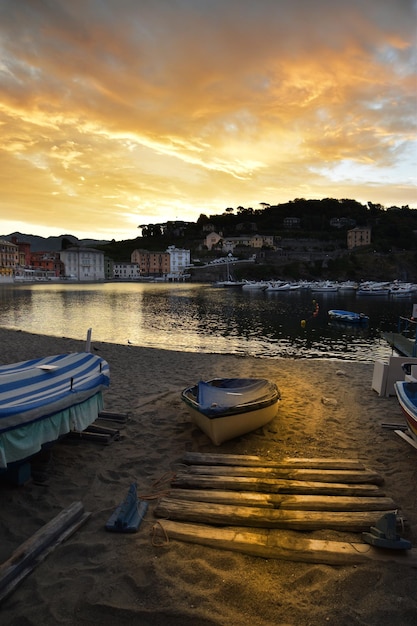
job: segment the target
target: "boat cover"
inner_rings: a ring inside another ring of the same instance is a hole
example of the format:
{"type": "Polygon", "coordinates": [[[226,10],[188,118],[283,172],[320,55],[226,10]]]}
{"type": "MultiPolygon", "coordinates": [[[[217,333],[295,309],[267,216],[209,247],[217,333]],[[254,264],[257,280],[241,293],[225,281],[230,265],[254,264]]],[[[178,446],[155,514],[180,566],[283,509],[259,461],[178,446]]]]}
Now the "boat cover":
{"type": "Polygon", "coordinates": [[[370,318],[362,313],[358,313],[344,310],[328,310],[328,314],[330,318],[340,321],[353,322],[367,322],[370,318]]]}
{"type": "Polygon", "coordinates": [[[258,402],[270,396],[276,390],[276,386],[266,379],[257,379],[232,378],[228,379],[217,379],[206,382],[201,380],[198,384],[198,393],[197,398],[199,407],[203,412],[212,409],[216,412],[232,407],[246,405],[254,402],[258,402]]]}
{"type": "Polygon", "coordinates": [[[102,391],[109,386],[109,365],[102,357],[87,352],[56,355],[17,363],[0,367],[0,467],[5,467],[8,463],[22,459],[33,454],[41,449],[42,444],[52,441],[73,429],[82,430],[94,421],[103,406],[102,391]]]}

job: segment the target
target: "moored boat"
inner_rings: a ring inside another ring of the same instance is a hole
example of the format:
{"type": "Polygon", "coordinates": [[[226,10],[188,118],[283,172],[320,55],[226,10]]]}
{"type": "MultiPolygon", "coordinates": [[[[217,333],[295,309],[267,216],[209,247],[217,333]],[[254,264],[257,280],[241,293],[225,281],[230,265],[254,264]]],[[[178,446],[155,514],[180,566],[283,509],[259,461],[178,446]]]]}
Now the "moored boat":
{"type": "Polygon", "coordinates": [[[378,282],[373,281],[369,282],[365,282],[360,284],[356,292],[356,296],[384,296],[390,294],[389,284],[384,282],[378,282]]]}
{"type": "Polygon", "coordinates": [[[243,290],[266,290],[268,286],[267,282],[261,281],[244,281],[242,287],[243,290]]]}
{"type": "Polygon", "coordinates": [[[10,464],[22,462],[39,452],[45,444],[53,443],[72,430],[82,431],[95,421],[103,406],[102,391],[109,386],[110,373],[108,363],[101,357],[88,352],[57,355],[21,362],[0,367],[0,469],[7,469],[10,464]]]}
{"type": "Polygon", "coordinates": [[[226,378],[219,378],[201,382],[182,391],[181,398],[186,404],[194,421],[216,446],[223,442],[248,433],[266,424],[274,418],[277,412],[281,395],[276,384],[266,379],[226,378]]]}
{"type": "Polygon", "coordinates": [[[328,311],[328,315],[331,320],[342,322],[358,324],[364,324],[369,321],[369,317],[363,313],[359,313],[343,310],[339,310],[333,309],[328,311]]]}
{"type": "Polygon", "coordinates": [[[394,383],[394,388],[401,408],[411,435],[417,442],[417,382],[398,381],[394,383]]]}
{"type": "Polygon", "coordinates": [[[320,281],[316,282],[311,283],[311,291],[314,293],[333,293],[337,292],[339,287],[337,283],[333,281],[320,281]]]}

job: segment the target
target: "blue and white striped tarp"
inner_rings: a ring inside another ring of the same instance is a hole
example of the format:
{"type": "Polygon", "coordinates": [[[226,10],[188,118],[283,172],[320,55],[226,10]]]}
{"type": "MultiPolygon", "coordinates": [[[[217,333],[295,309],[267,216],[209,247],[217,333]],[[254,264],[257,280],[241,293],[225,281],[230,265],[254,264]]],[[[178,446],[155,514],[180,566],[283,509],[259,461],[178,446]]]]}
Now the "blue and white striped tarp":
{"type": "Polygon", "coordinates": [[[110,376],[109,365],[103,358],[89,352],[76,352],[69,354],[60,354],[30,361],[0,366],[0,432],[26,424],[86,400],[109,385],[110,376]]]}
{"type": "Polygon", "coordinates": [[[7,468],[10,463],[21,462],[39,452],[43,445],[55,441],[72,430],[83,430],[95,421],[103,407],[102,391],[109,386],[110,378],[109,365],[104,359],[89,352],[76,352],[71,354],[60,354],[30,361],[0,366],[0,469],[7,468]]]}

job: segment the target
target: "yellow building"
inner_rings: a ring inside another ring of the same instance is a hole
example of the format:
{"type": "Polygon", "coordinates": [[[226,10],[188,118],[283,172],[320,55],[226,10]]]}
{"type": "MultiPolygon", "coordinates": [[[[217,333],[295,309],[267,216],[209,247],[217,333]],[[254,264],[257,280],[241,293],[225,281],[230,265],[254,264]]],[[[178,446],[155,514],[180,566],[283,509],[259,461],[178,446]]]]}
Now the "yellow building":
{"type": "Polygon", "coordinates": [[[0,275],[5,276],[12,276],[16,267],[18,266],[19,262],[19,247],[15,244],[3,239],[0,239],[0,275]]]}
{"type": "Polygon", "coordinates": [[[371,229],[367,227],[356,227],[347,231],[347,245],[348,249],[351,249],[362,246],[370,245],[371,241],[371,229]]]}

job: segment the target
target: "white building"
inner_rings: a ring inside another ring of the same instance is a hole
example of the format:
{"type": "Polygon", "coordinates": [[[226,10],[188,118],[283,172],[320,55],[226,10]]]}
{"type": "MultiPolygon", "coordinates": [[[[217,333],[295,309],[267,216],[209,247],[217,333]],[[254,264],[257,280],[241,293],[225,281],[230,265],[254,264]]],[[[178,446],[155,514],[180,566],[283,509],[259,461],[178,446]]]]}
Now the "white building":
{"type": "Polygon", "coordinates": [[[179,249],[174,246],[168,246],[167,251],[170,257],[170,273],[168,277],[173,280],[176,280],[183,277],[186,272],[186,268],[190,267],[190,250],[179,249]]]}
{"type": "Polygon", "coordinates": [[[60,258],[64,265],[65,269],[65,278],[80,281],[101,281],[105,279],[104,253],[98,250],[92,248],[78,247],[73,247],[60,251],[60,258]]]}
{"type": "Polygon", "coordinates": [[[138,280],[140,277],[140,269],[138,263],[120,262],[113,262],[113,278],[121,280],[138,280]]]}

